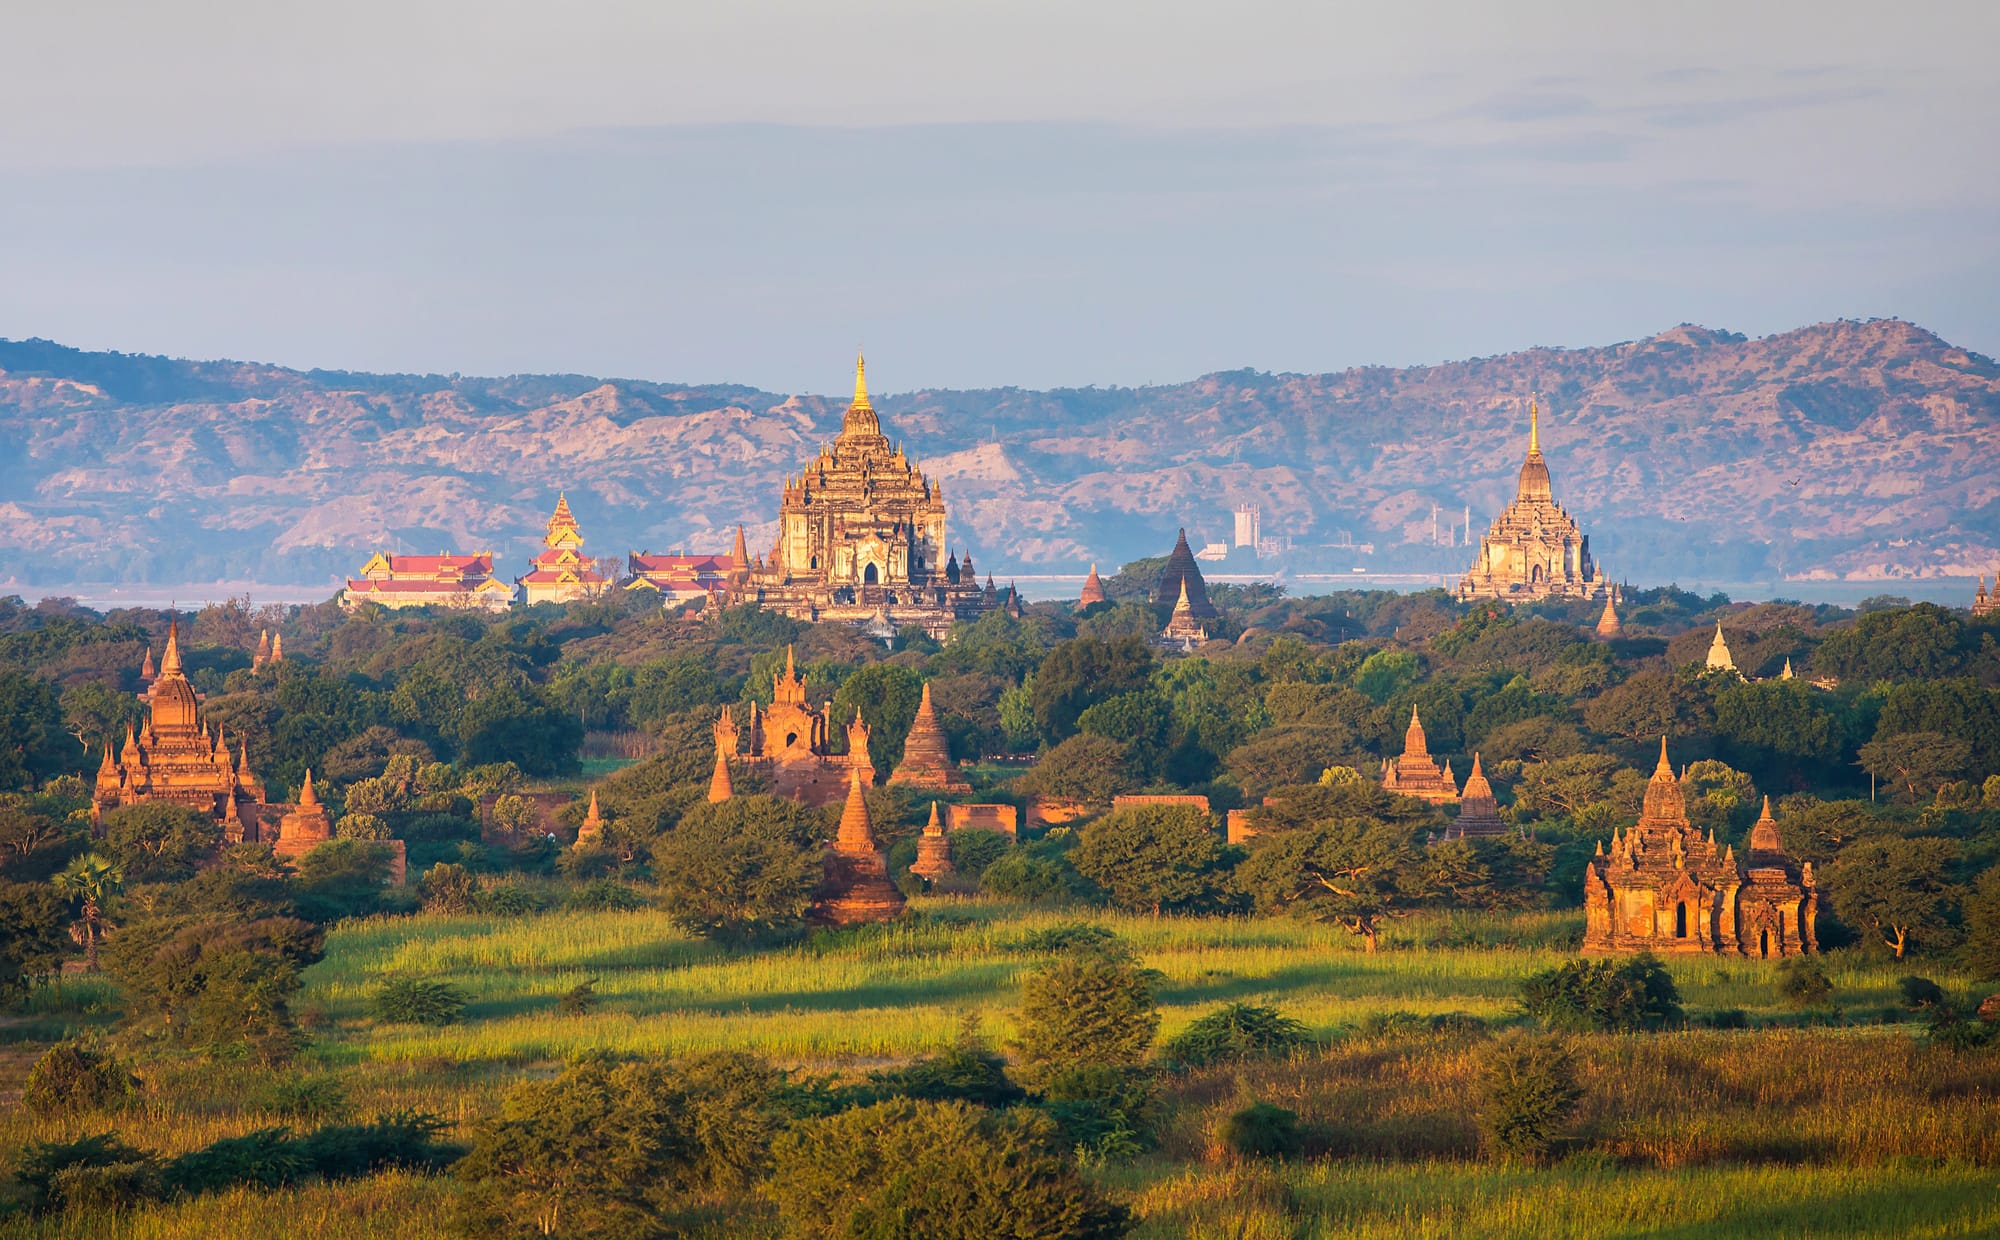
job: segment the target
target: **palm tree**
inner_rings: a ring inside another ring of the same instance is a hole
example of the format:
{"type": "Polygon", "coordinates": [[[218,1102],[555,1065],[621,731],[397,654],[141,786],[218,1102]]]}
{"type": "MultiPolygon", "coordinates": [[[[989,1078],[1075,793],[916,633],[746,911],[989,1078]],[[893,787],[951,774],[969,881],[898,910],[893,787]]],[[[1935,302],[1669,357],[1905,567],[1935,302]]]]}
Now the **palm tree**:
{"type": "Polygon", "coordinates": [[[122,869],[113,861],[93,853],[74,860],[51,880],[57,889],[66,896],[81,903],[80,918],[70,929],[71,937],[85,949],[86,969],[91,972],[98,971],[98,945],[104,935],[103,907],[108,897],[119,889],[123,880],[122,869]]]}

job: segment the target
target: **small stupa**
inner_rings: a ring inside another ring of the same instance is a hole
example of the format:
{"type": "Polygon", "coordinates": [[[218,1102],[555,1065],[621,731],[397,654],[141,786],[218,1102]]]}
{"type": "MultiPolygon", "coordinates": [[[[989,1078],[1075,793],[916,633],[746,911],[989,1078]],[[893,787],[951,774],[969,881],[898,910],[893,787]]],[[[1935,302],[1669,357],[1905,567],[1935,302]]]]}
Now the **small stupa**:
{"type": "Polygon", "coordinates": [[[1172,614],[1157,643],[1163,647],[1188,650],[1208,640],[1207,628],[1198,619],[1190,597],[1187,581],[1184,577],[1180,584],[1180,592],[1172,614]]]}
{"type": "Polygon", "coordinates": [[[706,799],[711,803],[720,803],[733,797],[733,784],[729,768],[727,755],[719,749],[706,799]]]}
{"type": "Polygon", "coordinates": [[[1595,628],[1596,636],[1603,640],[1609,640],[1620,636],[1622,632],[1622,623],[1615,608],[1615,591],[1607,590],[1604,607],[1595,628]]]}
{"type": "Polygon", "coordinates": [[[1718,619],[1713,639],[1706,657],[1706,668],[1711,671],[1721,671],[1736,672],[1737,670],[1723,632],[1721,621],[1718,619]]]}
{"type": "Polygon", "coordinates": [[[579,826],[575,842],[580,846],[595,844],[601,842],[603,825],[596,792],[594,788],[591,792],[586,814],[579,826]]]}
{"type": "Polygon", "coordinates": [[[916,859],[909,871],[931,882],[955,873],[950,857],[949,840],[941,824],[937,802],[933,801],[929,820],[918,842],[916,859]]]}
{"type": "Polygon", "coordinates": [[[1475,752],[1473,766],[1461,793],[1460,811],[1451,831],[1452,837],[1465,838],[1489,837],[1505,834],[1506,828],[1499,815],[1497,804],[1490,784],[1484,775],[1480,754],[1475,752]]]}
{"type": "Polygon", "coordinates": [[[820,895],[813,908],[813,920],[823,925],[840,926],[893,920],[905,910],[904,897],[889,880],[886,863],[875,841],[860,771],[851,772],[849,791],[835,841],[827,853],[820,895]]]}
{"type": "Polygon", "coordinates": [[[1096,564],[1092,563],[1075,609],[1080,612],[1094,605],[1106,602],[1107,598],[1096,564]]]}
{"type": "Polygon", "coordinates": [[[887,782],[947,793],[969,793],[973,790],[950,759],[948,743],[936,716],[929,683],[924,682],[919,705],[905,742],[902,758],[887,782]]]}
{"type": "Polygon", "coordinates": [[[278,837],[273,843],[273,852],[279,859],[290,860],[300,856],[332,838],[332,823],[329,815],[317,798],[310,768],[304,775],[297,806],[280,819],[278,837]]]}

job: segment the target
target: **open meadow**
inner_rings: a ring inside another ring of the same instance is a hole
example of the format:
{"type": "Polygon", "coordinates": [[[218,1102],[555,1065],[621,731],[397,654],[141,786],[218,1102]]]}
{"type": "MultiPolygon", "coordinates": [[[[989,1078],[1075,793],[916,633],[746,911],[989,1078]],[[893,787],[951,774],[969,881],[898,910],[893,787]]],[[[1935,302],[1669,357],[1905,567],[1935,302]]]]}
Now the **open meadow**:
{"type": "MultiPolygon", "coordinates": [[[[1097,1166],[1092,1173],[1137,1211],[1144,1237],[1673,1236],[1974,1236],[2000,1232],[2000,1058],[1930,1046],[1896,1000],[1899,969],[1838,953],[1827,958],[1833,998],[1803,1012],[1784,1003],[1769,965],[1705,958],[1669,961],[1691,1027],[1658,1035],[1572,1035],[1584,1095],[1562,1158],[1543,1171],[1483,1162],[1476,1123],[1482,1064],[1519,1017],[1521,979],[1572,958],[1576,914],[1426,915],[1397,922],[1373,955],[1337,928],[1271,918],[1185,918],[1026,910],[999,902],[930,897],[902,924],[831,933],[770,951],[736,952],[684,936],[658,911],[371,918],[336,926],[296,1005],[312,1044],[287,1068],[160,1058],[142,1070],[142,1095],[122,1112],[39,1121],[10,1105],[0,1123],[5,1146],[115,1128],[127,1142],[169,1154],[301,1117],[286,1112],[304,1082],[335,1081],[351,1114],[428,1110],[462,1131],[523,1077],[546,1077],[578,1052],[752,1051],[804,1078],[845,1080],[949,1046],[967,1015],[1002,1049],[1013,1035],[1021,977],[1048,956],[1035,937],[1085,919],[1116,931],[1156,973],[1164,1039],[1232,1000],[1274,1006],[1308,1026],[1316,1045],[1287,1057],[1172,1075],[1163,1091],[1157,1148],[1097,1166]],[[1304,1158],[1273,1165],[1238,1161],[1213,1138],[1220,1118],[1253,1098],[1296,1111],[1308,1136],[1304,1158]],[[374,1022],[365,996],[383,976],[449,981],[469,997],[463,1023],[435,1028],[374,1022]],[[587,979],[603,1001],[589,1015],[560,1015],[558,996],[587,979]]],[[[30,1237],[434,1236],[447,1227],[453,1182],[396,1172],[267,1192],[241,1189],[123,1212],[0,1222],[0,1235],[30,1237]]],[[[12,1040],[97,1025],[117,1001],[107,984],[90,980],[24,1009],[12,1040]]],[[[756,1235],[768,1219],[737,1215],[713,1234],[756,1235]]],[[[27,1060],[8,1055],[0,1088],[16,1091],[27,1060]]],[[[1949,991],[1971,993],[1965,978],[1932,972],[1949,991]]]]}

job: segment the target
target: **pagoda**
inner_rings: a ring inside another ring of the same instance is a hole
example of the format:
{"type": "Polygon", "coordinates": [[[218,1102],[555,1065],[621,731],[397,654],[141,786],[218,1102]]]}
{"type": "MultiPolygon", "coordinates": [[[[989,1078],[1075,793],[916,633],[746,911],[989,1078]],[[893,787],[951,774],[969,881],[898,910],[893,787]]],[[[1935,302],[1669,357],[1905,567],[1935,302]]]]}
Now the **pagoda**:
{"type": "Polygon", "coordinates": [[[1615,591],[1606,589],[1604,607],[1595,627],[1596,636],[1602,640],[1609,641],[1622,635],[1622,623],[1615,607],[1615,591]]]}
{"type": "Polygon", "coordinates": [[[533,557],[531,571],[515,580],[526,604],[563,603],[596,596],[611,585],[611,577],[581,551],[584,540],[577,522],[567,502],[566,492],[561,492],[546,528],[543,550],[533,557]]]}
{"type": "Polygon", "coordinates": [[[332,826],[330,816],[317,798],[310,769],[305,772],[298,803],[280,819],[277,837],[271,841],[273,851],[280,860],[292,861],[332,838],[332,826]]]}
{"type": "Polygon", "coordinates": [[[1765,958],[1817,953],[1816,920],[1818,897],[1812,863],[1794,864],[1785,852],[1766,795],[1759,818],[1750,833],[1747,880],[1737,897],[1739,924],[1738,941],[1744,954],[1765,958]]]}
{"type": "MultiPolygon", "coordinates": [[[[93,792],[93,821],[99,820],[106,809],[156,802],[186,806],[224,824],[235,839],[259,839],[259,824],[266,811],[265,787],[250,771],[245,742],[239,759],[233,757],[220,727],[211,731],[200,718],[200,698],[185,675],[175,620],[170,623],[164,652],[142,698],[148,714],[141,730],[128,726],[123,748],[114,760],[111,740],[107,737],[93,792]]],[[[151,663],[150,647],[145,662],[151,663]]]]}
{"type": "Polygon", "coordinates": [[[1711,644],[1706,656],[1705,664],[1707,671],[1721,671],[1740,675],[1735,665],[1723,632],[1721,621],[1718,619],[1711,644]]]}
{"type": "Polygon", "coordinates": [[[574,843],[579,846],[587,846],[602,843],[603,823],[596,790],[592,788],[585,816],[579,825],[574,843]]]}
{"type": "Polygon", "coordinates": [[[1169,620],[1156,642],[1159,647],[1192,651],[1194,647],[1209,640],[1206,627],[1196,615],[1188,587],[1188,578],[1182,577],[1180,581],[1180,591],[1169,620]]]}
{"type": "Polygon", "coordinates": [[[1405,747],[1402,755],[1384,760],[1381,786],[1385,791],[1437,804],[1450,804],[1460,801],[1460,794],[1448,762],[1441,768],[1428,753],[1426,738],[1417,711],[1414,707],[1411,720],[1406,730],[1405,747]]]}
{"type": "Polygon", "coordinates": [[[739,728],[727,706],[722,709],[714,730],[720,774],[710,782],[712,799],[720,786],[727,788],[727,762],[733,756],[749,767],[769,771],[773,794],[813,805],[830,805],[842,795],[852,774],[867,787],[875,784],[875,772],[868,753],[869,729],[858,714],[846,730],[847,750],[836,754],[831,748],[829,718],[832,703],[817,711],[807,703],[804,680],[797,674],[794,649],[788,648],[785,670],[774,674],[773,704],[764,711],[753,701],[748,729],[739,728]],[[746,753],[737,753],[747,731],[746,753]]]}
{"type": "Polygon", "coordinates": [[[826,854],[823,881],[812,911],[813,920],[825,925],[840,926],[893,920],[905,910],[905,899],[889,879],[886,863],[875,841],[860,771],[851,772],[847,796],[835,841],[826,854]]]}
{"type": "Polygon", "coordinates": [[[865,359],[857,357],[854,395],[837,438],[782,489],[778,539],[767,558],[753,564],[731,599],[756,603],[800,620],[886,626],[892,633],[912,625],[939,639],[955,621],[972,619],[998,603],[990,590],[982,594],[967,557],[962,566],[946,546],[946,508],[940,483],[926,479],[916,463],[886,437],[866,388],[865,359]]]}
{"type": "Polygon", "coordinates": [[[1491,599],[1514,601],[1547,598],[1595,598],[1609,589],[1605,577],[1591,559],[1588,540],[1573,517],[1553,499],[1551,476],[1539,444],[1538,406],[1531,399],[1529,449],[1518,476],[1516,498],[1493,523],[1487,535],[1482,536],[1477,557],[1458,586],[1460,600],[1491,599]]]}
{"type": "Polygon", "coordinates": [[[1096,564],[1092,563],[1087,577],[1074,610],[1081,612],[1094,605],[1107,602],[1107,597],[1096,564]]]}
{"type": "Polygon", "coordinates": [[[916,714],[905,741],[902,758],[887,782],[893,785],[904,785],[950,794],[969,794],[973,790],[950,758],[948,743],[936,716],[929,683],[924,682],[916,714]]]}
{"type": "Polygon", "coordinates": [[[950,858],[949,840],[940,821],[938,803],[932,802],[929,820],[918,840],[916,859],[910,867],[910,872],[931,882],[956,873],[950,858]]]}
{"type": "Polygon", "coordinates": [[[714,804],[729,800],[735,795],[729,767],[729,756],[719,746],[707,796],[708,803],[714,804]]]}
{"type": "Polygon", "coordinates": [[[1153,604],[1159,606],[1177,606],[1181,595],[1185,595],[1191,615],[1197,618],[1214,618],[1219,614],[1208,598],[1204,579],[1186,538],[1185,528],[1178,530],[1177,541],[1157,582],[1151,598],[1153,604]]]}
{"type": "Polygon", "coordinates": [[[2000,613],[2000,571],[1996,571],[1993,590],[1989,595],[1984,574],[1979,575],[1977,588],[1971,612],[1974,617],[1983,617],[2000,613]]]}
{"type": "Polygon", "coordinates": [[[1484,774],[1480,755],[1475,751],[1473,765],[1462,792],[1459,812],[1448,835],[1452,838],[1485,838],[1506,834],[1506,828],[1500,817],[1494,793],[1484,774]]]}
{"type": "Polygon", "coordinates": [[[1589,955],[1645,951],[1682,954],[1739,952],[1738,893],[1744,882],[1733,851],[1691,825],[1686,813],[1683,790],[1667,758],[1666,742],[1663,736],[1659,760],[1645,792],[1641,816],[1633,827],[1613,835],[1608,852],[1601,841],[1585,872],[1586,931],[1581,951],[1589,955]]]}

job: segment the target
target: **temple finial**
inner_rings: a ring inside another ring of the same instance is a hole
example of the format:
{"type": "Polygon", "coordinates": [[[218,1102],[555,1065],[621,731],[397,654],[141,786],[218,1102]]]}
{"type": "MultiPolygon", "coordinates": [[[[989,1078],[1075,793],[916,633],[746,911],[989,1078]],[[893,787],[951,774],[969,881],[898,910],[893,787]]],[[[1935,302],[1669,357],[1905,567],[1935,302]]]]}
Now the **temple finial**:
{"type": "Polygon", "coordinates": [[[1529,452],[1534,455],[1539,453],[1538,403],[1535,395],[1531,394],[1530,404],[1531,424],[1529,452]]]}
{"type": "Polygon", "coordinates": [[[861,409],[872,409],[866,385],[865,374],[865,356],[857,348],[855,387],[853,407],[861,409]]]}

